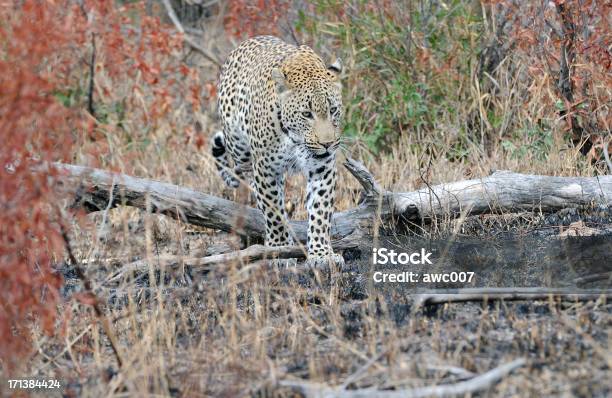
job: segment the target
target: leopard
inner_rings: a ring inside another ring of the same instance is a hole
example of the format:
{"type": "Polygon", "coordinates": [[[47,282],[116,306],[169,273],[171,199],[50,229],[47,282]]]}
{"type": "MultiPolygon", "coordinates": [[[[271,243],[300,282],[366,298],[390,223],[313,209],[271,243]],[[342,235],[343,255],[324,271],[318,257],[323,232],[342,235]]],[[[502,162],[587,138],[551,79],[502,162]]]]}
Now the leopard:
{"type": "MultiPolygon", "coordinates": [[[[310,46],[290,44],[275,36],[259,36],[244,41],[230,53],[221,70],[218,92],[218,111],[222,128],[213,135],[211,149],[219,173],[229,188],[238,188],[241,181],[249,181],[255,193],[255,200],[265,219],[265,246],[294,245],[294,235],[287,216],[285,201],[285,188],[287,176],[301,172],[306,179],[307,238],[307,252],[306,265],[314,269],[332,265],[344,266],[344,259],[332,249],[331,234],[332,216],[334,212],[337,174],[336,160],[341,142],[341,124],[343,117],[341,74],[343,70],[342,61],[338,58],[328,65],[310,46]]],[[[295,265],[296,260],[276,260],[276,264],[295,265]]]]}

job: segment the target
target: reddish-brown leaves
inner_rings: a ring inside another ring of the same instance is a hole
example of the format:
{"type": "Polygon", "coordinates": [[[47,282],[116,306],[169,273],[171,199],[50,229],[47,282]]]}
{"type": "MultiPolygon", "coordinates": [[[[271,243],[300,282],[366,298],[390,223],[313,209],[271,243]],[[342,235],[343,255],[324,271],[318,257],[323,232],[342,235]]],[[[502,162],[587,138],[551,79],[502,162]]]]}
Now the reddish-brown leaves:
{"type": "Polygon", "coordinates": [[[548,107],[558,107],[562,116],[573,135],[573,142],[596,142],[598,134],[610,132],[609,105],[612,101],[610,94],[612,55],[610,48],[612,41],[612,29],[609,23],[609,16],[612,11],[612,3],[603,1],[587,0],[555,0],[547,3],[533,2],[517,2],[513,0],[489,1],[490,4],[500,4],[518,16],[508,30],[511,39],[516,40],[518,54],[530,60],[529,72],[535,81],[547,75],[553,77],[547,81],[551,92],[556,92],[556,98],[549,98],[548,107]]]}
{"type": "Polygon", "coordinates": [[[239,37],[250,37],[258,35],[279,35],[279,20],[288,13],[289,3],[287,0],[259,0],[255,1],[245,0],[229,0],[228,11],[225,18],[225,26],[228,32],[239,37]]]}
{"type": "MultiPolygon", "coordinates": [[[[143,1],[119,7],[111,0],[86,0],[81,4],[67,0],[44,1],[26,0],[21,2],[0,3],[0,177],[0,367],[15,367],[29,350],[29,328],[32,322],[38,322],[48,334],[55,331],[61,277],[54,271],[52,264],[61,263],[63,258],[63,242],[56,223],[58,198],[53,190],[54,169],[40,173],[52,161],[71,161],[76,143],[80,152],[87,152],[90,159],[97,159],[106,149],[105,136],[117,131],[117,127],[108,125],[104,117],[87,113],[87,95],[71,96],[71,92],[87,90],[93,39],[96,45],[96,59],[93,70],[105,78],[97,80],[93,94],[94,105],[142,107],[142,111],[130,115],[141,115],[143,119],[134,123],[154,122],[170,113],[177,95],[186,96],[196,113],[200,106],[200,83],[193,69],[181,63],[174,55],[182,50],[182,39],[171,27],[162,25],[158,18],[146,15],[143,1]],[[146,87],[146,94],[135,99],[141,87],[146,87]],[[123,92],[126,97],[118,97],[117,92],[123,92]],[[112,97],[111,104],[102,103],[112,97]],[[182,75],[184,79],[170,78],[182,75]]],[[[91,304],[89,297],[81,296],[77,300],[84,304],[91,304]]]]}
{"type": "Polygon", "coordinates": [[[55,171],[51,170],[47,173],[34,173],[32,169],[45,167],[46,162],[69,159],[73,139],[69,122],[77,122],[78,117],[71,109],[60,105],[55,96],[55,90],[65,83],[68,71],[75,67],[70,42],[78,42],[73,26],[75,16],[60,4],[25,1],[19,10],[4,5],[0,10],[0,40],[3,44],[0,54],[0,136],[2,143],[0,154],[0,350],[1,365],[11,367],[17,363],[18,355],[28,350],[28,323],[32,320],[38,321],[46,332],[53,331],[61,279],[50,266],[62,253],[61,239],[57,227],[53,222],[53,203],[57,201],[51,186],[55,171]],[[65,58],[56,55],[65,52],[65,58]]]}

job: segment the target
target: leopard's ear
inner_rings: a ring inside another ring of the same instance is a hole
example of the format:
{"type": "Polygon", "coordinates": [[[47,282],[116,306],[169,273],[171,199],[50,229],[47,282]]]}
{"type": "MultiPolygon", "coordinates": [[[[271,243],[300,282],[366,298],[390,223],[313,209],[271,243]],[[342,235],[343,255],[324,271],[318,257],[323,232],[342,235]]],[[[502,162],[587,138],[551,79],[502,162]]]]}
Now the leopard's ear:
{"type": "Polygon", "coordinates": [[[343,64],[341,59],[340,58],[336,58],[334,62],[327,66],[327,69],[339,80],[341,74],[343,69],[343,64]]]}
{"type": "Polygon", "coordinates": [[[280,95],[286,92],[290,89],[288,84],[287,83],[286,78],[282,71],[278,68],[273,68],[271,74],[272,79],[275,83],[277,92],[280,95]]]}

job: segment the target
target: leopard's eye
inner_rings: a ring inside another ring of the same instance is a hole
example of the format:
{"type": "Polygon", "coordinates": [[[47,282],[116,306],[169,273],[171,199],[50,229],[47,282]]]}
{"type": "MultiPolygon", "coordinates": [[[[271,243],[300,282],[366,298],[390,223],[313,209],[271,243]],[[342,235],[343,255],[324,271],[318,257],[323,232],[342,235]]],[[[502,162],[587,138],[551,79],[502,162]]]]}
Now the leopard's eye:
{"type": "Polygon", "coordinates": [[[313,119],[313,115],[311,111],[303,111],[302,114],[302,116],[308,119],[313,119]]]}
{"type": "Polygon", "coordinates": [[[338,111],[338,108],[334,106],[330,108],[330,113],[331,115],[335,115],[338,111]]]}

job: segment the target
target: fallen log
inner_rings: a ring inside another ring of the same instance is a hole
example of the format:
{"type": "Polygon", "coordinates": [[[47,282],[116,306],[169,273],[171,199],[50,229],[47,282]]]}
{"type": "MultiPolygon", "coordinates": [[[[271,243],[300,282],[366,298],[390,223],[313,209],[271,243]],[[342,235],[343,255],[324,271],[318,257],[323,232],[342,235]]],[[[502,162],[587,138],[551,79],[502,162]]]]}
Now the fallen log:
{"type": "MultiPolygon", "coordinates": [[[[265,222],[263,216],[259,210],[228,200],[180,186],[153,180],[134,177],[86,167],[66,164],[55,164],[56,168],[64,174],[58,182],[64,192],[75,195],[73,206],[89,212],[102,211],[119,206],[130,206],[165,215],[190,224],[235,233],[242,236],[262,241],[265,233],[265,222]]],[[[332,235],[339,239],[349,237],[372,218],[372,212],[366,204],[356,208],[335,214],[332,223],[332,235]]],[[[305,242],[307,225],[306,221],[290,221],[290,229],[297,241],[305,242]]]]}
{"type": "Polygon", "coordinates": [[[396,212],[401,214],[405,209],[418,208],[421,216],[425,218],[448,216],[471,215],[493,213],[508,213],[526,211],[550,212],[570,207],[576,207],[597,204],[608,206],[612,205],[612,176],[584,177],[559,177],[521,174],[508,171],[496,171],[488,177],[437,185],[429,189],[423,189],[413,192],[392,194],[396,212]]]}
{"type": "MultiPolygon", "coordinates": [[[[359,206],[334,214],[332,221],[332,233],[335,247],[348,247],[357,243],[357,238],[377,224],[387,225],[406,220],[418,222],[440,217],[535,210],[541,212],[559,210],[564,208],[593,205],[612,206],[612,176],[586,177],[557,177],[521,174],[505,171],[498,171],[487,177],[432,186],[412,192],[396,193],[385,191],[378,185],[373,177],[361,163],[348,158],[344,165],[364,188],[364,199],[359,206]]],[[[160,213],[191,224],[235,233],[239,235],[262,241],[265,231],[265,222],[259,210],[191,189],[149,179],[138,178],[87,167],[65,164],[54,164],[63,175],[59,182],[65,191],[75,195],[74,206],[93,212],[124,205],[160,213]]],[[[307,221],[290,221],[290,229],[297,241],[306,242],[307,221]]]]}

